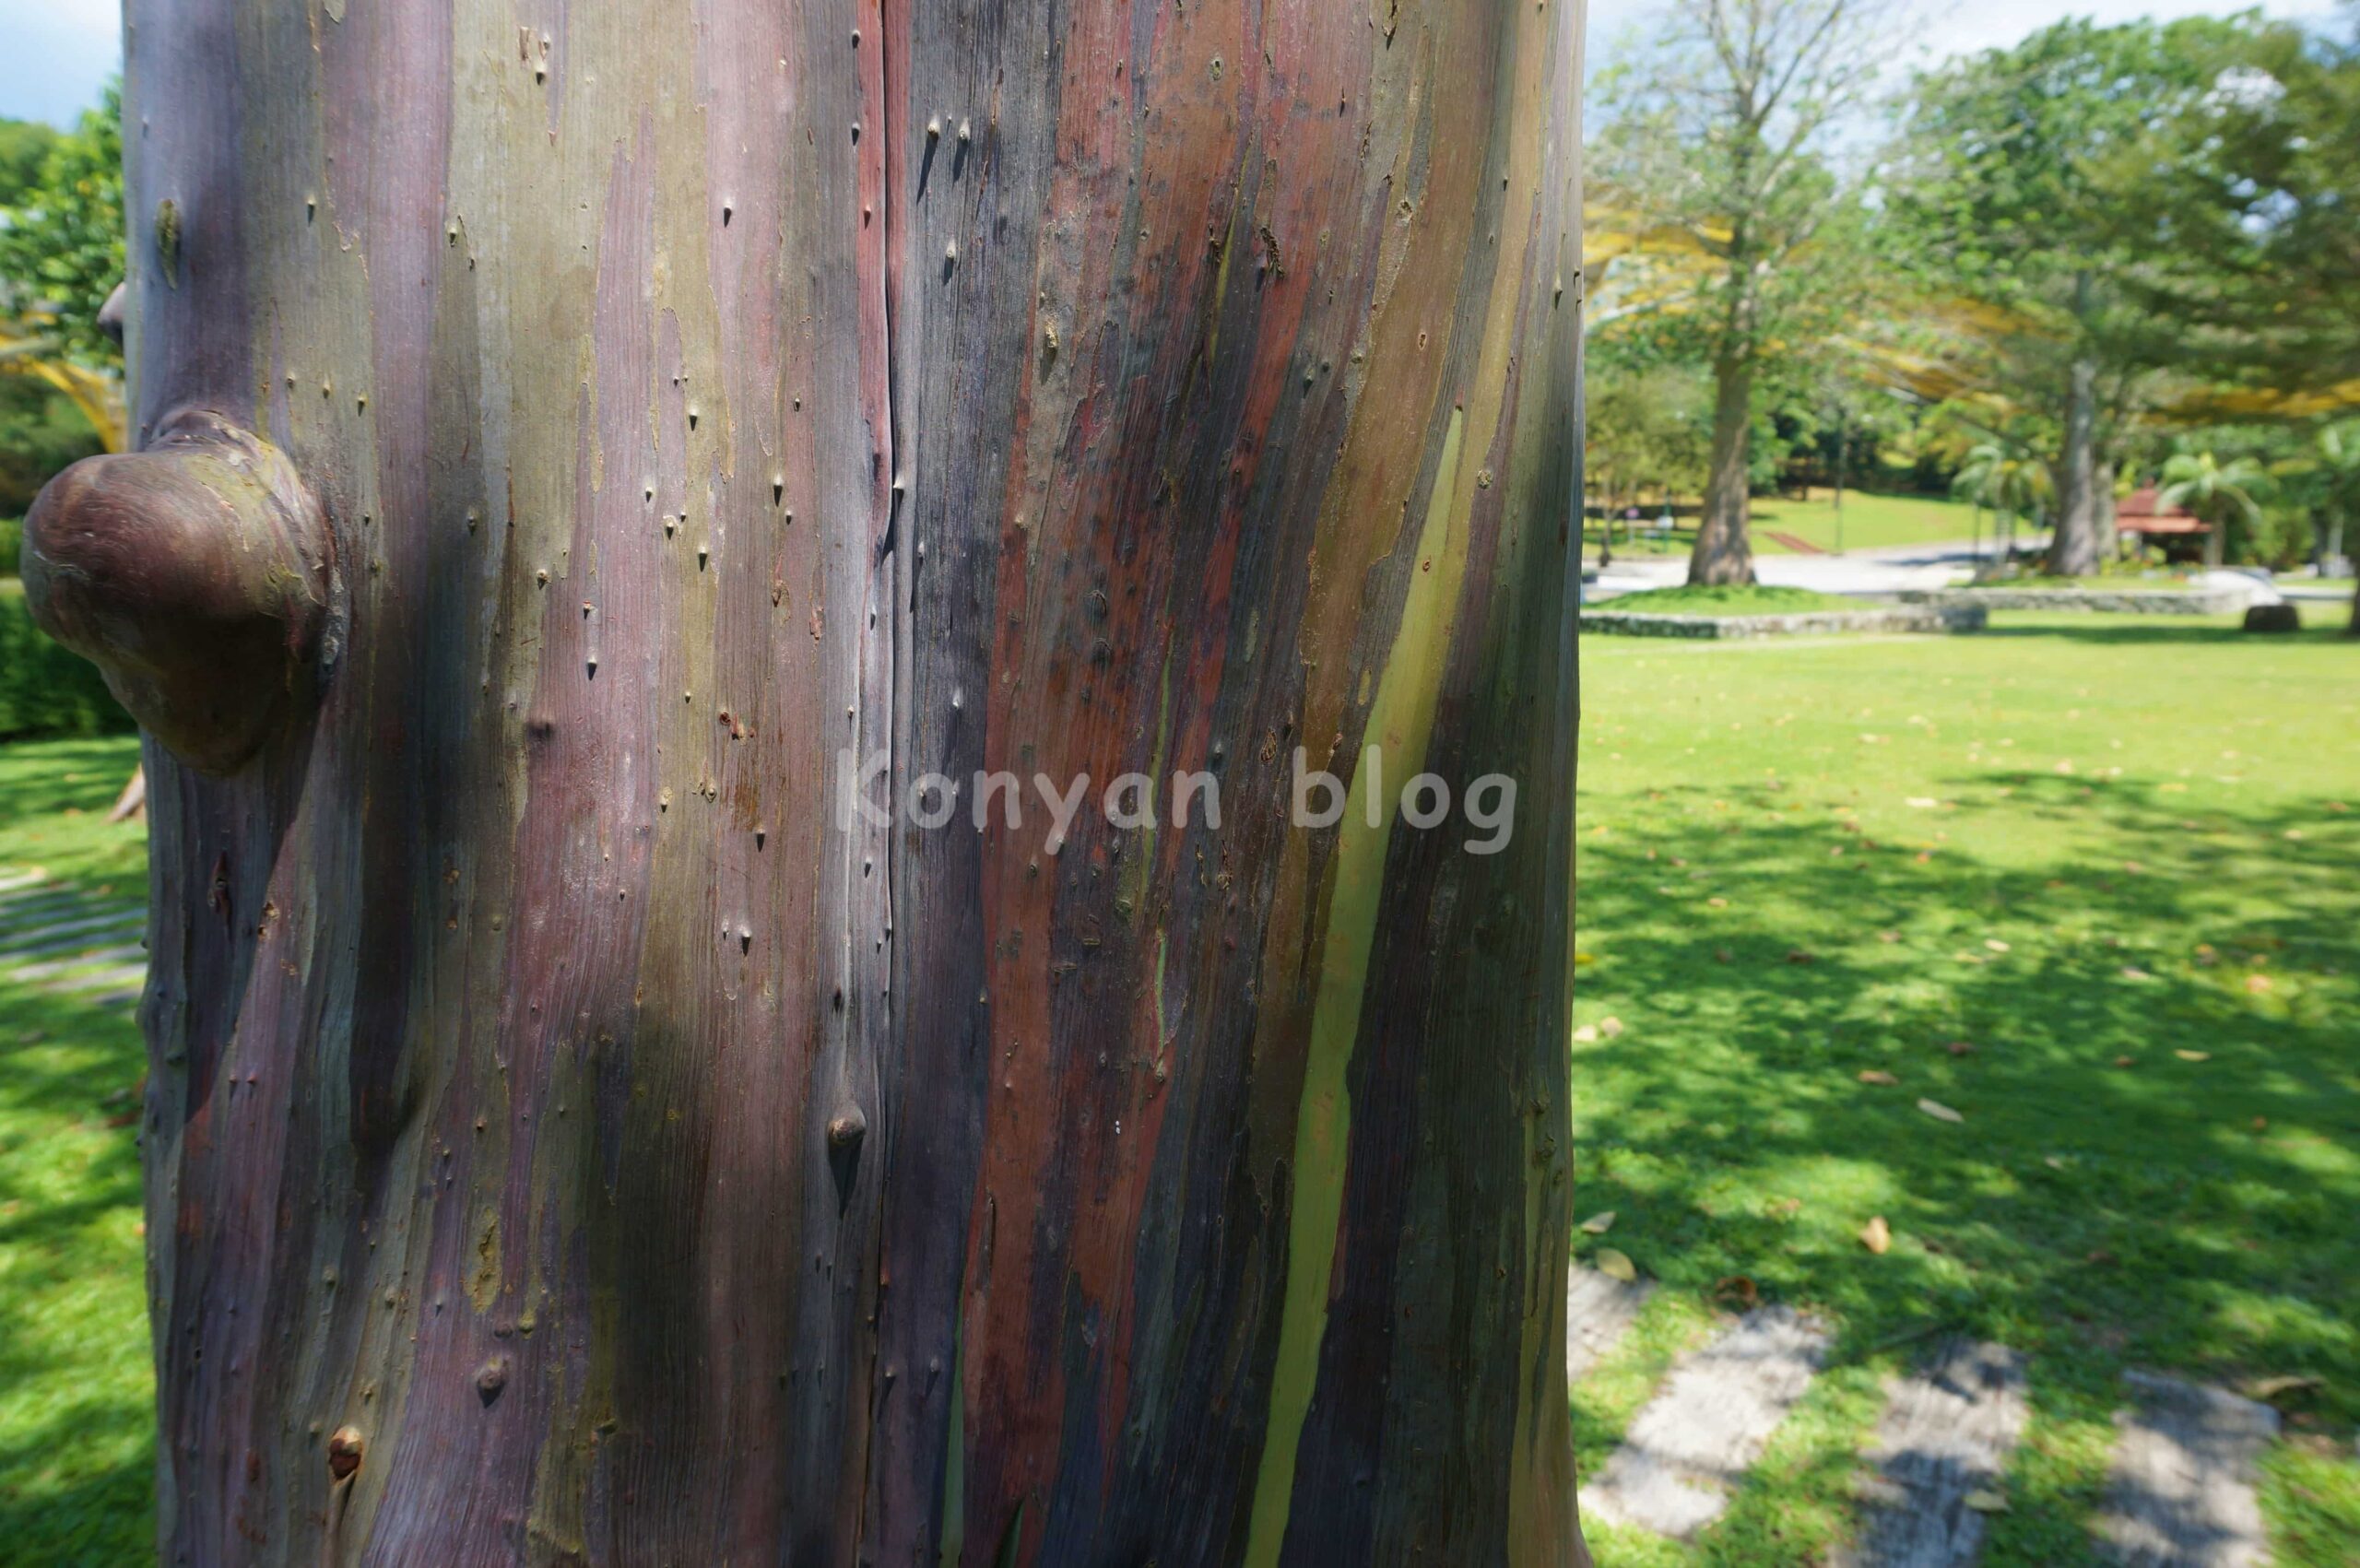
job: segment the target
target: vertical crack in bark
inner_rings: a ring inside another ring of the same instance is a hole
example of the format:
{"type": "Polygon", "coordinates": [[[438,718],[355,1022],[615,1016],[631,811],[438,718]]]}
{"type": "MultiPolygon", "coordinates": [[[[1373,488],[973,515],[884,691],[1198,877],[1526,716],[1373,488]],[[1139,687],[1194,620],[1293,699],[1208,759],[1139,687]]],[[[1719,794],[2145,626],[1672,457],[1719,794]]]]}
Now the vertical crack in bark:
{"type": "MultiPolygon", "coordinates": [[[[869,631],[888,639],[885,688],[888,813],[910,764],[908,631],[915,585],[912,549],[902,533],[906,487],[902,468],[902,402],[895,327],[899,244],[902,237],[894,174],[903,117],[897,110],[894,76],[901,65],[883,0],[861,0],[865,10],[873,6],[878,59],[879,197],[883,233],[877,287],[882,301],[885,430],[886,525],[872,578],[880,589],[886,625],[869,631]]],[[[867,999],[878,1008],[861,1041],[869,1055],[876,1104],[868,1157],[877,1181],[870,1218],[878,1274],[867,1326],[869,1420],[866,1422],[856,1505],[855,1549],[862,1551],[876,1523],[868,1514],[875,1491],[878,1437],[890,1383],[878,1377],[891,1269],[885,1257],[887,1191],[896,1125],[890,1074],[897,1033],[904,943],[895,938],[892,918],[900,900],[903,858],[899,833],[888,826],[881,867],[884,910],[881,996],[867,999]]]]}

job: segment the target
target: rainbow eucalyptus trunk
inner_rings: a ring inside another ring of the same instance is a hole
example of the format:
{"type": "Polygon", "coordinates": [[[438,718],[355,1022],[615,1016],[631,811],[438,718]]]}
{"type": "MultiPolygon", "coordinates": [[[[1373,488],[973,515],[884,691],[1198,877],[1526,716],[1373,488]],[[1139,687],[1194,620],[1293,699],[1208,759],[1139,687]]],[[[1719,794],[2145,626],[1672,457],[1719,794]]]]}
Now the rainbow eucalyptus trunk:
{"type": "Polygon", "coordinates": [[[44,622],[97,659],[148,726],[154,858],[145,1148],[167,1563],[1561,1563],[1579,1561],[1563,1369],[1575,591],[1578,3],[959,7],[932,0],[478,5],[469,0],[132,0],[126,36],[135,454],[61,479],[29,526],[27,584],[44,622]],[[1295,817],[1296,751],[1345,781],[1342,816],[1295,817]],[[1485,774],[1520,785],[1507,854],[1468,808],[1485,774]]]}

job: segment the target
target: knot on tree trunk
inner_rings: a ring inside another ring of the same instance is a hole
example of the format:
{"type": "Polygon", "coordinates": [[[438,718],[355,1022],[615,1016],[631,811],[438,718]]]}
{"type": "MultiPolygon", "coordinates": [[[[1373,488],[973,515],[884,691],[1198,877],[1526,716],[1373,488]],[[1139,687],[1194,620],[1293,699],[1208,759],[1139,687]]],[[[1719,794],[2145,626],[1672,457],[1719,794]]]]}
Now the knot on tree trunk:
{"type": "Polygon", "coordinates": [[[183,409],[167,418],[150,445],[137,454],[92,457],[67,468],[41,490],[25,522],[22,572],[28,603],[38,624],[57,641],[98,665],[114,695],[161,744],[199,771],[221,775],[240,769],[309,697],[330,616],[331,548],[324,515],[283,454],[264,440],[208,409],[183,409]]]}

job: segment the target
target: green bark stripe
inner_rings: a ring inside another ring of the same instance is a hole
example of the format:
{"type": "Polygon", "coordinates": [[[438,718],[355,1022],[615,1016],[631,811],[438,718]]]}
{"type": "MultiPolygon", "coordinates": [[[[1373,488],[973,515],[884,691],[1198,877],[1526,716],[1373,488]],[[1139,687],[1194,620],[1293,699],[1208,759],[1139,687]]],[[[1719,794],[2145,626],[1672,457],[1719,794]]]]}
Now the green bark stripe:
{"type": "MultiPolygon", "coordinates": [[[[1268,1424],[1250,1518],[1245,1568],[1276,1568],[1286,1532],[1302,1431],[1317,1378],[1345,1183],[1351,1119],[1348,1071],[1356,1039],[1383,889],[1394,809],[1380,799],[1371,826],[1372,772],[1364,758],[1353,772],[1337,848],[1295,1143],[1287,1275],[1268,1424]]],[[[1403,781],[1422,769],[1464,566],[1464,537],[1453,540],[1451,525],[1463,435],[1464,410],[1453,409],[1422,531],[1400,624],[1386,660],[1365,732],[1369,744],[1383,748],[1384,773],[1403,781]]]]}

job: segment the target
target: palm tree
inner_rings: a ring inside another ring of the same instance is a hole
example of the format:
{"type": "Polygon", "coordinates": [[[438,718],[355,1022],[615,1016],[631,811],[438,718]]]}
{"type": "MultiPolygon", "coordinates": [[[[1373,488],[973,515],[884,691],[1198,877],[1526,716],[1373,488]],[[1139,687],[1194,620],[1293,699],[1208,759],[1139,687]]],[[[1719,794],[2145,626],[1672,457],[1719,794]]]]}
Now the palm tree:
{"type": "Polygon", "coordinates": [[[1971,500],[1979,511],[1988,508],[2007,520],[2007,534],[2012,545],[2014,521],[2020,516],[2036,517],[2054,492],[2054,480],[2046,464],[1996,443],[1985,443],[1973,448],[1953,481],[1953,491],[1971,500]]]}
{"type": "Polygon", "coordinates": [[[2164,466],[2161,500],[2165,506],[2183,508],[2213,525],[2204,548],[2207,567],[2220,566],[2227,525],[2232,519],[2241,519],[2250,525],[2259,522],[2261,511],[2255,495],[2270,486],[2270,477],[2260,464],[2249,457],[2238,457],[2223,464],[2210,451],[2174,454],[2164,466]]]}

